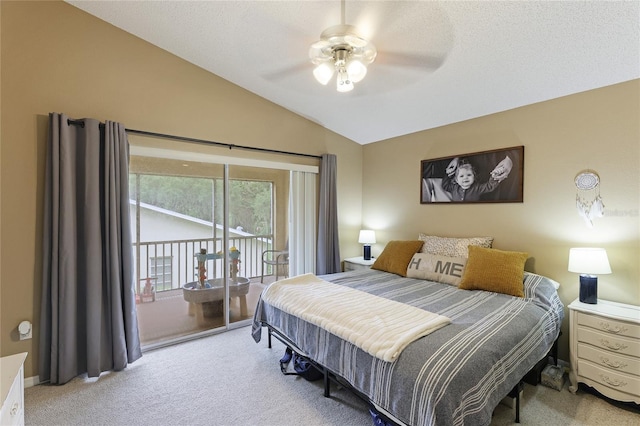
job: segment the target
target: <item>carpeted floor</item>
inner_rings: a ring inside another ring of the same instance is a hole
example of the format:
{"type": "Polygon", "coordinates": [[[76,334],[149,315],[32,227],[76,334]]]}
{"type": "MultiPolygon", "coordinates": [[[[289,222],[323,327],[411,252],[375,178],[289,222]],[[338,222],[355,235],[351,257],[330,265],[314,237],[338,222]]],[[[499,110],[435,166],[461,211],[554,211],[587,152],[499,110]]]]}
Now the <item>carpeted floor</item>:
{"type": "MultiPolygon", "coordinates": [[[[276,340],[272,349],[267,349],[266,336],[258,345],[251,339],[249,326],[227,332],[148,352],[124,371],[104,374],[98,379],[77,378],[62,386],[41,385],[25,389],[25,425],[206,425],[243,426],[247,425],[282,426],[294,425],[317,426],[372,425],[366,404],[347,391],[333,387],[331,398],[323,398],[322,382],[308,382],[296,376],[283,376],[277,363],[285,348],[276,340]]],[[[575,395],[566,390],[558,391],[546,387],[525,385],[521,414],[521,425],[639,425],[639,412],[620,409],[593,395],[580,391],[575,395]]],[[[513,425],[514,411],[500,404],[496,409],[491,426],[513,425]]]]}

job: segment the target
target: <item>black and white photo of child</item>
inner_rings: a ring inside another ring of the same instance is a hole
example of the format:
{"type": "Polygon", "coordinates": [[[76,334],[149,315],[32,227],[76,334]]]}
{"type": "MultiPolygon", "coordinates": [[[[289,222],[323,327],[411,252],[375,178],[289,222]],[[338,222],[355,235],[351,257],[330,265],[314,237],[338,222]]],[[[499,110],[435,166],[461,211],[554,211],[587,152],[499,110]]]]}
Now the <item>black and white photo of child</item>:
{"type": "Polygon", "coordinates": [[[447,158],[429,161],[423,161],[422,168],[421,203],[454,202],[469,202],[522,201],[522,165],[523,147],[447,158]]]}

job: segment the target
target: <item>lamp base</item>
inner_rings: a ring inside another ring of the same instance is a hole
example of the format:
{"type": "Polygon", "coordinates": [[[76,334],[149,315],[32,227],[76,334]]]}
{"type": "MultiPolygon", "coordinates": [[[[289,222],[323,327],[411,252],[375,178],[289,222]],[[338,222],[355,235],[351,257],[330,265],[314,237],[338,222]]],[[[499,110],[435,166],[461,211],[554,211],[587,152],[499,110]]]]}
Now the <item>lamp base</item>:
{"type": "Polygon", "coordinates": [[[580,302],[590,304],[597,304],[597,276],[591,275],[580,275],[580,283],[579,298],[580,302]]]}
{"type": "Polygon", "coordinates": [[[366,260],[370,260],[371,258],[371,246],[369,245],[364,245],[363,250],[363,259],[366,260]]]}

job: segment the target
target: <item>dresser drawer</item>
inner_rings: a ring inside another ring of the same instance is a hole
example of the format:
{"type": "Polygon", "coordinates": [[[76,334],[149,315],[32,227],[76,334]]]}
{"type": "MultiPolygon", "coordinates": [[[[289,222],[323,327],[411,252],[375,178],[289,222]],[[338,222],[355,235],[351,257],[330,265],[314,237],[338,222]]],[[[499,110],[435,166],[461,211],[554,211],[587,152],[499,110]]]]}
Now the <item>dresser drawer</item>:
{"type": "Polygon", "coordinates": [[[579,326],[577,329],[577,338],[578,342],[583,342],[614,353],[619,353],[636,357],[640,356],[640,341],[620,336],[607,334],[603,333],[587,327],[579,326]]]}
{"type": "Polygon", "coordinates": [[[589,362],[589,361],[578,359],[578,366],[579,376],[589,379],[618,392],[623,392],[630,395],[627,400],[637,399],[637,395],[640,395],[640,377],[612,371],[589,362]]]}
{"type": "Polygon", "coordinates": [[[0,398],[2,403],[2,407],[0,411],[0,425],[5,426],[24,425],[24,362],[27,356],[26,352],[0,358],[0,398]]]}
{"type": "Polygon", "coordinates": [[[579,358],[592,362],[600,367],[633,375],[640,376],[640,358],[628,356],[597,348],[587,344],[579,343],[578,348],[579,358]]]}
{"type": "Polygon", "coordinates": [[[580,312],[578,315],[578,325],[586,326],[600,331],[609,334],[628,337],[638,339],[640,339],[640,325],[630,323],[595,315],[592,315],[580,312]]]}
{"type": "Polygon", "coordinates": [[[16,377],[10,389],[7,397],[2,406],[2,409],[0,413],[0,425],[7,426],[22,425],[24,417],[23,396],[23,389],[22,382],[23,378],[22,374],[18,374],[16,377]]]}

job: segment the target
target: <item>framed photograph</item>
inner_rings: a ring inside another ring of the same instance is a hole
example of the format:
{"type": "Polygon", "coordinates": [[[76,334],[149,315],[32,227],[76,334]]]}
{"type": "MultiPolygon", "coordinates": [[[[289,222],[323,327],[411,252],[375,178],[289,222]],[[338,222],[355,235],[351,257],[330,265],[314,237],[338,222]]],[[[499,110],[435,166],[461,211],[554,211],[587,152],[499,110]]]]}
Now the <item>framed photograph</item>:
{"type": "Polygon", "coordinates": [[[523,180],[524,146],[514,147],[426,160],[421,160],[420,197],[421,204],[445,203],[507,203],[523,201],[523,180]]]}

